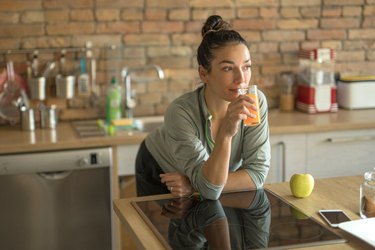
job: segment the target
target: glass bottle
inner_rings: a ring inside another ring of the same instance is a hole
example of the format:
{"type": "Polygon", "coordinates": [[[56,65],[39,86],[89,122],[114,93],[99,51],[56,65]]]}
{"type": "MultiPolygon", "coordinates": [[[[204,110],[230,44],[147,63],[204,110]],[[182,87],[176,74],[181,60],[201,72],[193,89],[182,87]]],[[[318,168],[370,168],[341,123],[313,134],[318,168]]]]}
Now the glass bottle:
{"type": "Polygon", "coordinates": [[[375,170],[371,172],[366,172],[364,175],[364,182],[361,184],[360,189],[360,215],[362,218],[366,218],[375,217],[375,170]]]}

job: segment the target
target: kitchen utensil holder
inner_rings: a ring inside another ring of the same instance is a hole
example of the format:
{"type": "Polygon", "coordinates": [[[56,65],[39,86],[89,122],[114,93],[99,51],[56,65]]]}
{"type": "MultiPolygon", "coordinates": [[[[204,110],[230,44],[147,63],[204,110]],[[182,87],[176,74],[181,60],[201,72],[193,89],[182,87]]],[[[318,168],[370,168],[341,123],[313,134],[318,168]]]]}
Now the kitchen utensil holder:
{"type": "Polygon", "coordinates": [[[40,77],[36,78],[32,78],[29,82],[30,94],[31,99],[36,100],[45,100],[46,96],[46,78],[44,77],[40,77]]]}
{"type": "Polygon", "coordinates": [[[55,106],[50,106],[52,107],[44,107],[40,109],[40,122],[41,128],[55,129],[57,125],[57,110],[55,106]]]}
{"type": "Polygon", "coordinates": [[[74,97],[75,87],[75,77],[71,75],[67,76],[57,75],[55,79],[56,89],[56,96],[60,98],[63,98],[70,99],[74,97]]]}
{"type": "Polygon", "coordinates": [[[34,110],[29,108],[23,107],[20,109],[21,117],[21,130],[28,131],[34,131],[35,129],[35,125],[34,110]]]}

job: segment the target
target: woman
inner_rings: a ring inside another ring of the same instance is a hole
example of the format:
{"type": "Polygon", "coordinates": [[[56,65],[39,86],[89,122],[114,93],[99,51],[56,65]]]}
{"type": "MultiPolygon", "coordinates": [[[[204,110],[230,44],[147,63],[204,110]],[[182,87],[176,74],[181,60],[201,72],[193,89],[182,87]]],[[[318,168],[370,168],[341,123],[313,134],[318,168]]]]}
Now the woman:
{"type": "Polygon", "coordinates": [[[170,192],[175,196],[184,196],[189,195],[196,191],[205,199],[218,199],[222,191],[235,191],[258,188],[262,187],[268,172],[270,161],[270,152],[267,104],[264,94],[258,90],[261,119],[261,124],[251,127],[244,126],[243,122],[248,116],[253,117],[248,108],[256,110],[255,101],[248,96],[239,94],[239,89],[248,87],[251,77],[251,61],[249,49],[247,43],[238,32],[231,29],[229,24],[219,16],[215,15],[209,17],[202,28],[202,40],[199,46],[197,55],[199,76],[204,84],[195,90],[185,94],[173,101],[165,112],[165,120],[164,125],[150,133],[140,147],[136,161],[136,170],[137,192],[139,196],[166,193],[170,192]]]}

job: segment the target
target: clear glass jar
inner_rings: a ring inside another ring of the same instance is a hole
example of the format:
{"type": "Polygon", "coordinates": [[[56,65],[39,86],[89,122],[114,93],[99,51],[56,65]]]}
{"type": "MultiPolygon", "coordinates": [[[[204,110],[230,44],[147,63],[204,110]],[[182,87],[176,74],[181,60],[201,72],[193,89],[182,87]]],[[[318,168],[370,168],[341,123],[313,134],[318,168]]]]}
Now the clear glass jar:
{"type": "Polygon", "coordinates": [[[375,170],[372,172],[366,172],[364,175],[364,182],[361,184],[360,189],[360,215],[362,218],[366,218],[375,217],[375,170]]]}

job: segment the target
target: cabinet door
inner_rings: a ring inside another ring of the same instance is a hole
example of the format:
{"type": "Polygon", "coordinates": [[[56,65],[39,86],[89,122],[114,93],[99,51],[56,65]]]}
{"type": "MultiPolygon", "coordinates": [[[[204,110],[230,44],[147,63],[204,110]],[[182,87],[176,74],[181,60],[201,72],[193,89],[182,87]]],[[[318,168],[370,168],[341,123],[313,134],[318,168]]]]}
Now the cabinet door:
{"type": "Polygon", "coordinates": [[[135,175],[135,161],[137,152],[140,145],[136,144],[134,145],[122,145],[118,146],[117,153],[118,171],[118,175],[120,176],[131,175],[135,175]]]}
{"type": "Polygon", "coordinates": [[[355,175],[361,175],[365,172],[371,170],[375,167],[375,129],[371,129],[367,130],[353,130],[333,132],[317,133],[307,134],[307,171],[317,178],[326,177],[346,176],[355,175]]]}
{"type": "Polygon", "coordinates": [[[281,135],[270,135],[271,151],[271,164],[269,172],[266,181],[268,183],[276,182],[289,181],[290,177],[295,173],[305,173],[306,170],[305,165],[306,160],[305,155],[306,138],[305,134],[285,134],[281,135]]]}

